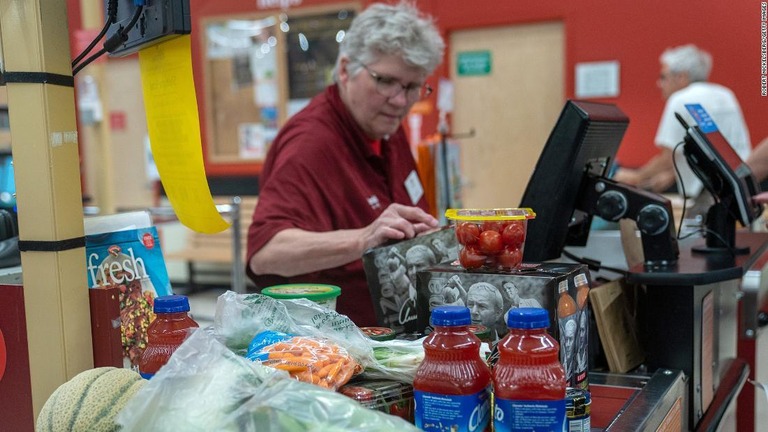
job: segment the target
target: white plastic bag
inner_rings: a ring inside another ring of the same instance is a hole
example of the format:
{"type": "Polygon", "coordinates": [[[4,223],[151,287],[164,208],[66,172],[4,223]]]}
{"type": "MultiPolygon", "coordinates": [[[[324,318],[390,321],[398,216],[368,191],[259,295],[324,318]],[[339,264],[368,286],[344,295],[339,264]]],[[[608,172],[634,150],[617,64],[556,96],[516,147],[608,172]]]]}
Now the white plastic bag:
{"type": "Polygon", "coordinates": [[[283,432],[316,431],[418,431],[414,426],[401,418],[365,408],[347,396],[292,379],[284,372],[262,366],[235,354],[215,338],[211,329],[195,330],[179,348],[164,367],[138,392],[118,415],[115,421],[126,431],[250,431],[283,432]]]}
{"type": "Polygon", "coordinates": [[[371,340],[346,316],[305,299],[287,300],[278,300],[258,294],[238,294],[228,290],[218,298],[214,325],[216,333],[231,350],[244,355],[252,338],[261,331],[270,330],[296,335],[317,337],[329,339],[345,349],[364,367],[366,375],[412,383],[416,370],[424,356],[422,340],[411,341],[397,340],[380,342],[371,340]]]}

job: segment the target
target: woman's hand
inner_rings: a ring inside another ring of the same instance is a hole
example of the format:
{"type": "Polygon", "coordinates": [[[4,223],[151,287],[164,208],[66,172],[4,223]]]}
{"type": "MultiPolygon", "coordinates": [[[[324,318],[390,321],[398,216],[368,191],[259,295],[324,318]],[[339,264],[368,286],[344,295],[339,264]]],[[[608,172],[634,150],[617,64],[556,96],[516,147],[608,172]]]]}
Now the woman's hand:
{"type": "Polygon", "coordinates": [[[753,196],[752,199],[755,202],[759,204],[768,204],[768,192],[762,192],[758,194],[753,196]]]}
{"type": "Polygon", "coordinates": [[[375,221],[363,229],[363,241],[365,245],[363,250],[381,245],[391,240],[402,240],[412,238],[424,232],[432,230],[438,226],[438,221],[433,216],[419,208],[394,203],[388,206],[375,221]]]}

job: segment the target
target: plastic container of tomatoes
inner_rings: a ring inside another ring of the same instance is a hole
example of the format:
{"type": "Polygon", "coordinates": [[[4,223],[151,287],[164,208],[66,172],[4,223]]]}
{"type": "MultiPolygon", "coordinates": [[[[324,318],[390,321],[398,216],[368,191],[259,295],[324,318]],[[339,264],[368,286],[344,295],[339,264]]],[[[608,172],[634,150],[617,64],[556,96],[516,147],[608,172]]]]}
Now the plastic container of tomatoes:
{"type": "Polygon", "coordinates": [[[494,208],[492,209],[448,209],[445,217],[453,222],[459,248],[459,262],[467,271],[514,271],[521,265],[527,233],[527,222],[536,216],[531,208],[494,208]]]}
{"type": "Polygon", "coordinates": [[[383,412],[400,417],[412,423],[414,422],[414,408],[413,389],[412,385],[397,381],[388,380],[357,378],[339,388],[338,392],[355,400],[365,407],[371,409],[383,412]]]}

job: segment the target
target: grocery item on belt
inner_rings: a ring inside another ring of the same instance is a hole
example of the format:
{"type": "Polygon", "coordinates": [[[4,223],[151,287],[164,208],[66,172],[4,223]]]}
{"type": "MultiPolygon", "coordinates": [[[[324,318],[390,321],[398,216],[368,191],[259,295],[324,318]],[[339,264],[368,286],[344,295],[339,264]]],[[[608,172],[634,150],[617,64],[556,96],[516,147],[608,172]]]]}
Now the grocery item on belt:
{"type": "Polygon", "coordinates": [[[320,284],[307,284],[291,284],[277,285],[264,288],[261,292],[261,294],[277,299],[295,299],[304,298],[312,301],[331,310],[336,310],[336,299],[341,293],[340,287],[334,285],[320,284]]]}
{"type": "Polygon", "coordinates": [[[328,340],[302,336],[294,336],[279,332],[267,330],[259,333],[254,338],[245,357],[254,361],[259,361],[263,365],[287,371],[291,376],[301,381],[336,390],[350,380],[352,376],[362,371],[362,368],[345,349],[328,340]]]}
{"type": "Polygon", "coordinates": [[[456,238],[460,245],[459,256],[459,261],[466,270],[509,271],[517,269],[522,262],[528,219],[534,219],[536,215],[530,208],[498,208],[496,209],[448,209],[445,214],[447,219],[452,220],[455,226],[456,238]]]}
{"type": "Polygon", "coordinates": [[[585,431],[589,431],[591,427],[590,412],[591,414],[591,396],[589,391],[581,388],[569,388],[566,389],[566,416],[568,427],[567,432],[585,431]]]}
{"type": "Polygon", "coordinates": [[[366,335],[372,339],[378,341],[384,341],[391,340],[395,338],[396,334],[393,329],[386,327],[360,327],[360,330],[366,335]]]}
{"type": "Polygon", "coordinates": [[[362,379],[356,378],[340,388],[339,393],[343,394],[357,401],[367,408],[384,412],[388,414],[395,415],[413,423],[413,390],[412,385],[394,380],[368,379],[362,379]]]}

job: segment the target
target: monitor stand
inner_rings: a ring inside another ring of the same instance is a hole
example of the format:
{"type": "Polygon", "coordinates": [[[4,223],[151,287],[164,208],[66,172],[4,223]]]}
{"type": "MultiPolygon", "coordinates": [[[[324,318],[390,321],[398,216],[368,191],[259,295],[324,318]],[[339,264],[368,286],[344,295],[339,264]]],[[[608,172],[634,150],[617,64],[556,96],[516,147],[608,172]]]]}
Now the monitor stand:
{"type": "Polygon", "coordinates": [[[705,244],[691,248],[692,252],[706,254],[726,254],[743,255],[749,253],[749,247],[739,247],[735,245],[736,231],[736,220],[725,204],[721,201],[711,206],[707,213],[706,221],[705,244]]]}
{"type": "Polygon", "coordinates": [[[597,215],[606,220],[615,222],[625,218],[634,220],[641,234],[644,258],[646,265],[656,268],[665,268],[674,266],[678,259],[679,249],[675,233],[673,213],[671,204],[669,200],[660,195],[643,190],[633,186],[622,184],[600,176],[586,175],[580,190],[580,194],[576,208],[590,215],[597,215]]]}

